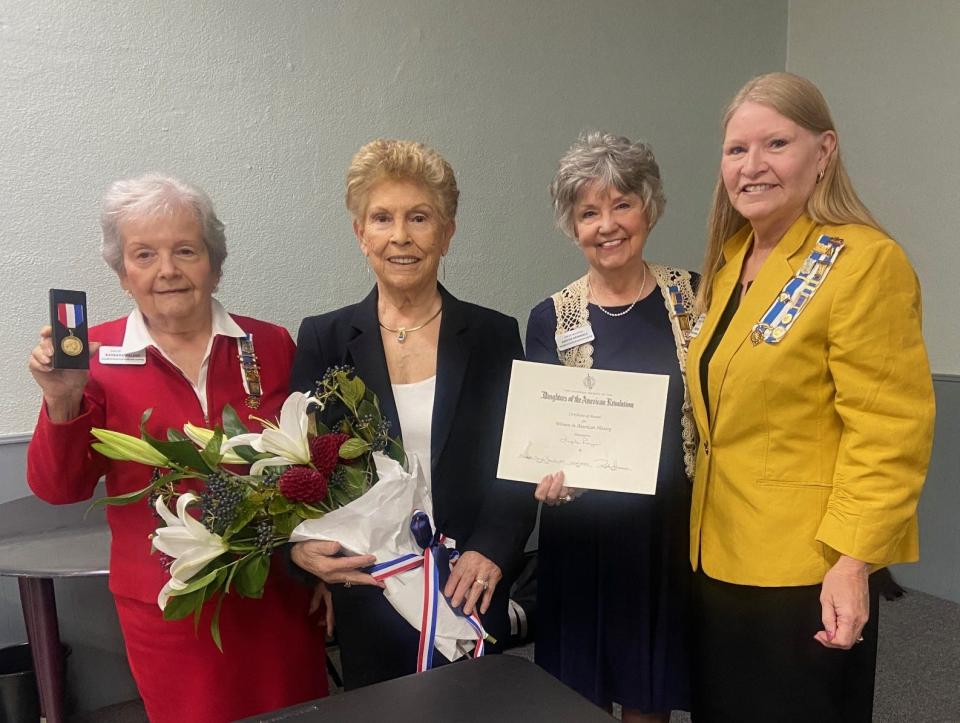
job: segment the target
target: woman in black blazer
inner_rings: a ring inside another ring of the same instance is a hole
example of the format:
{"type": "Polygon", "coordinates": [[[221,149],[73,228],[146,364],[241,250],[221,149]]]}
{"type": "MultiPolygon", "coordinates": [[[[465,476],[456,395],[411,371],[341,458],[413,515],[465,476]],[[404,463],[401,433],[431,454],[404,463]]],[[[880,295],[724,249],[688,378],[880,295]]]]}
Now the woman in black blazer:
{"type": "MultiPolygon", "coordinates": [[[[310,391],[330,366],[349,365],[378,396],[393,437],[401,437],[408,455],[417,454],[432,491],[435,528],[454,539],[461,554],[443,591],[454,607],[463,604],[465,614],[478,609],[488,632],[501,641],[508,635],[507,604],[510,583],[533,525],[536,509],[527,485],[495,478],[511,363],[523,355],[517,321],[497,312],[458,300],[438,284],[437,272],[454,231],[458,191],[451,167],[436,151],[414,142],[378,140],[366,145],[355,155],[348,174],[347,203],[359,243],[378,284],[362,302],[302,321],[291,383],[293,390],[310,391]]],[[[387,603],[373,578],[360,570],[373,562],[370,556],[336,557],[337,543],[307,542],[293,545],[293,562],[330,584],[341,653],[344,687],[350,689],[415,672],[419,634],[387,603]]]]}

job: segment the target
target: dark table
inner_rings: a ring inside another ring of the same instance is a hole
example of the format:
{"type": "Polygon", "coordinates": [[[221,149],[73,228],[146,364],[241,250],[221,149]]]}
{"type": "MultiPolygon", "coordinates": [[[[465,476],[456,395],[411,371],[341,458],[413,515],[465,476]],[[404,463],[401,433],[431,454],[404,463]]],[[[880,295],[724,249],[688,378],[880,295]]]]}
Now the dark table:
{"type": "Polygon", "coordinates": [[[455,663],[417,675],[412,675],[247,719],[247,723],[266,723],[278,721],[329,723],[344,721],[382,720],[391,723],[447,721],[465,723],[558,722],[609,723],[613,718],[529,661],[510,655],[492,655],[478,659],[455,663]]]}
{"type": "Polygon", "coordinates": [[[28,640],[31,647],[43,714],[48,723],[60,723],[66,720],[64,705],[64,651],[60,640],[53,578],[107,575],[110,541],[104,510],[99,508],[84,516],[90,502],[69,505],[53,506],[31,496],[0,505],[0,575],[17,577],[28,640]]]}

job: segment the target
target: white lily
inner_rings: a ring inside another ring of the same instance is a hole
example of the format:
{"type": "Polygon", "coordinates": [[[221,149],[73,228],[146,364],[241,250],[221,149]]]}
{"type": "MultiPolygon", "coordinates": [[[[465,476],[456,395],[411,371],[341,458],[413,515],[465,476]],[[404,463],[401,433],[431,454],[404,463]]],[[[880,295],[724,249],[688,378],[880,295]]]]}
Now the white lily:
{"type": "Polygon", "coordinates": [[[308,397],[300,392],[293,392],[286,399],[281,409],[279,422],[275,424],[266,420],[254,417],[264,425],[264,431],[259,434],[243,434],[231,438],[224,443],[222,449],[226,450],[242,445],[249,445],[259,452],[266,452],[275,456],[256,461],[252,466],[250,472],[254,475],[260,474],[265,467],[309,464],[311,460],[308,435],[309,422],[307,414],[308,397]]]}
{"type": "Polygon", "coordinates": [[[157,512],[167,525],[157,529],[153,538],[153,547],[163,553],[175,559],[170,568],[171,579],[165,584],[158,597],[159,608],[164,609],[170,596],[185,588],[191,578],[217,557],[227,551],[228,546],[220,536],[210,532],[202,523],[190,515],[187,509],[189,505],[200,499],[194,493],[184,493],[177,499],[177,512],[175,516],[167,507],[162,497],[158,498],[155,504],[157,512]]]}
{"type": "MultiPolygon", "coordinates": [[[[212,430],[196,426],[190,423],[186,423],[183,427],[184,434],[195,444],[201,449],[204,449],[216,433],[212,430]]],[[[220,453],[222,457],[221,462],[224,464],[246,464],[247,462],[231,448],[226,448],[227,440],[221,440],[220,453]]]]}

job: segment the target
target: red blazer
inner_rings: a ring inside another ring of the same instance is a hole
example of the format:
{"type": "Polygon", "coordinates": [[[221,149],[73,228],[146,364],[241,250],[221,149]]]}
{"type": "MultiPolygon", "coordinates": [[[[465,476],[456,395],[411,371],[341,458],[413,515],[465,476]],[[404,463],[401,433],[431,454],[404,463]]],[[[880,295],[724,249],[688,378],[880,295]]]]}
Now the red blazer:
{"type": "MultiPolygon", "coordinates": [[[[67,423],[52,423],[43,404],[27,457],[27,479],[32,491],[40,498],[54,504],[73,503],[91,498],[100,476],[106,475],[106,494],[115,496],[145,487],[152,471],[140,463],[109,461],[91,448],[91,428],[99,427],[139,436],[139,422],[144,409],[154,408],[146,428],[152,436],[165,438],[167,428],[181,428],[185,422],[211,427],[220,423],[223,406],[229,403],[255,432],[261,425],[247,420],[250,414],[269,419],[276,417],[287,393],[295,345],[285,328],[247,317],[231,316],[244,331],[252,333],[260,367],[263,394],[259,410],[247,408],[235,338],[215,336],[208,365],[207,400],[209,420],[205,420],[202,409],[189,381],[152,346],[147,349],[145,365],[102,365],[95,356],[90,363],[90,378],[85,390],[79,417],[67,423]]],[[[114,594],[154,603],[167,575],[155,556],[151,556],[149,538],[158,523],[146,502],[122,507],[109,507],[107,514],[112,533],[110,561],[110,589],[114,594]]],[[[120,347],[126,328],[126,317],[91,328],[89,340],[120,347]]]]}

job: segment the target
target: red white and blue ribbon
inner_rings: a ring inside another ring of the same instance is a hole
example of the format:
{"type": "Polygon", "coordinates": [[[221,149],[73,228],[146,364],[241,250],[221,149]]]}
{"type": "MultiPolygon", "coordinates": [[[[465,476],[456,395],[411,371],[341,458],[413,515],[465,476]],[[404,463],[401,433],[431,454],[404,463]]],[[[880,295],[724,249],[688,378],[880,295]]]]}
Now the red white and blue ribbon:
{"type": "Polygon", "coordinates": [[[64,303],[57,303],[57,317],[59,322],[65,327],[69,329],[75,329],[84,323],[84,308],[82,304],[64,303]]]}
{"type": "MultiPolygon", "coordinates": [[[[446,537],[440,533],[434,533],[429,517],[424,511],[416,510],[411,519],[410,528],[418,544],[423,550],[422,554],[409,553],[389,561],[374,565],[369,571],[376,580],[381,581],[393,576],[419,569],[423,571],[423,599],[418,656],[417,673],[432,668],[439,606],[442,599],[440,591],[449,576],[451,566],[460,553],[445,546],[446,537]]],[[[469,616],[464,615],[461,609],[451,609],[464,618],[476,634],[477,640],[473,653],[474,658],[484,655],[484,641],[486,634],[476,613],[469,616]]]]}

